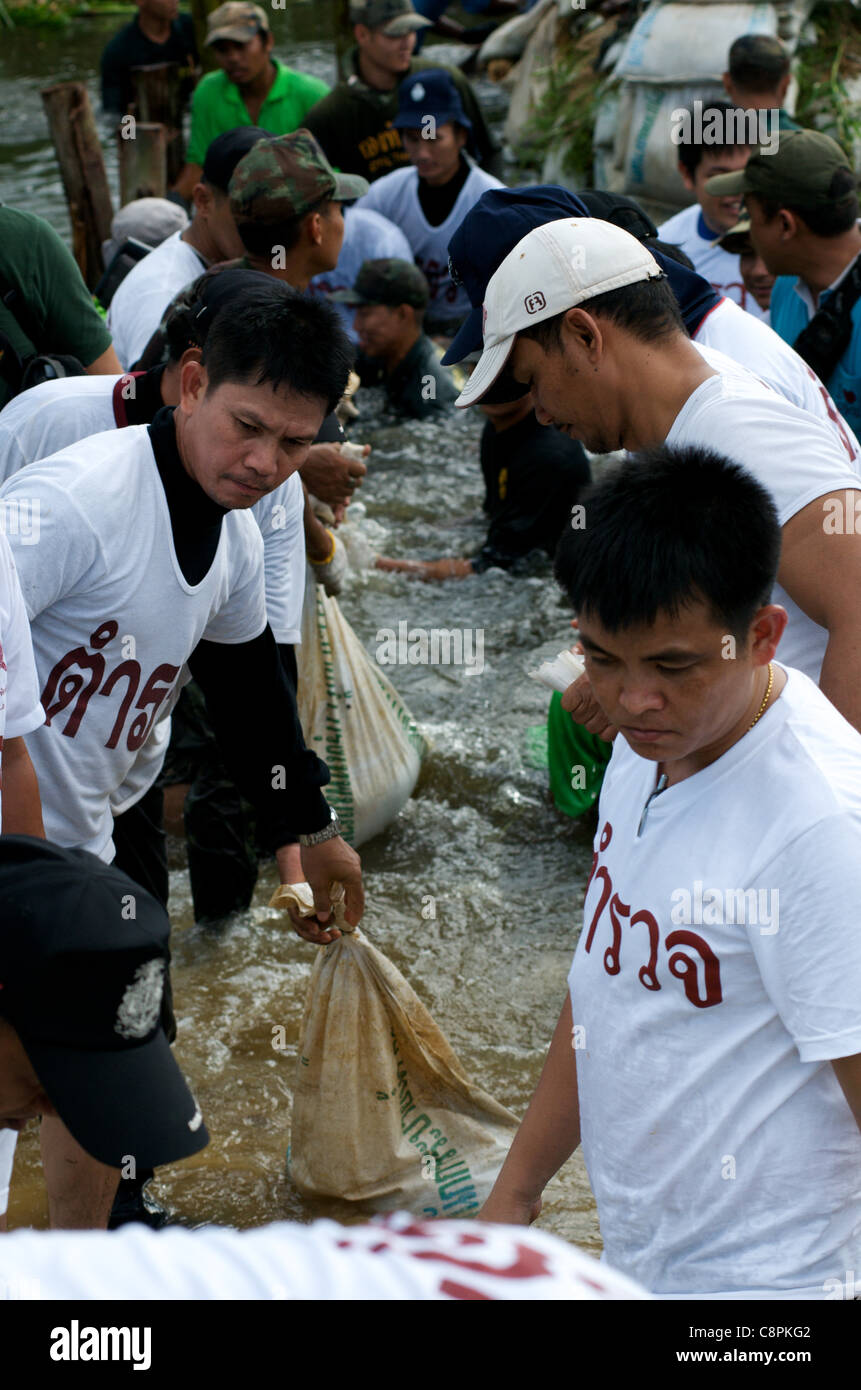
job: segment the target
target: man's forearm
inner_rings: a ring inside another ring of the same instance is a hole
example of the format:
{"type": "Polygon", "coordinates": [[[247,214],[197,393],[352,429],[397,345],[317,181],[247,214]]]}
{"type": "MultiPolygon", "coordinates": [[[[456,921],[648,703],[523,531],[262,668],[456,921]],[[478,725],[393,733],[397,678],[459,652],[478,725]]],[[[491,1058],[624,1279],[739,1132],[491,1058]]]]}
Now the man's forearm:
{"type": "Polygon", "coordinates": [[[1,831],[5,834],[22,834],[41,838],[45,837],[37,778],[23,736],[7,740],[3,752],[3,794],[1,831]]]}
{"type": "Polygon", "coordinates": [[[541,1075],[523,1121],[516,1135],[483,1214],[490,1220],[505,1219],[496,1215],[496,1210],[504,1205],[525,1205],[537,1201],[547,1183],[576,1149],[580,1141],[580,1125],[575,1054],[572,1044],[572,1016],[570,996],[566,996],[541,1075]]]}
{"type": "Polygon", "coordinates": [[[861,732],[861,631],[855,624],[830,631],[828,644],[822,666],[820,681],[820,689],[848,722],[861,732]]]}

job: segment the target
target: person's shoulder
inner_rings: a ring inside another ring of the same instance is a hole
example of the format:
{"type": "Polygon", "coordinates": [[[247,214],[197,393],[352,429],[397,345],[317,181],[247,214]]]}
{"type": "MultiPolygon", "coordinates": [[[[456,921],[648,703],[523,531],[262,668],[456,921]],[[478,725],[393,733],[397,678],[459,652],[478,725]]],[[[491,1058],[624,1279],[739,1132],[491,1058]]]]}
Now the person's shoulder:
{"type": "Polygon", "coordinates": [[[130,47],[135,47],[140,36],[140,31],[137,25],[136,19],[132,19],[118,30],[107,42],[102,53],[102,62],[122,60],[128,57],[130,47]]]}
{"type": "Polygon", "coordinates": [[[774,739],[764,741],[758,757],[769,764],[768,779],[769,797],[779,804],[786,803],[785,816],[806,825],[837,815],[851,815],[861,825],[861,735],[843,716],[810,678],[794,667],[786,667],[788,680],[773,710],[781,712],[782,721],[774,739]]]}
{"type": "Polygon", "coordinates": [[[677,244],[679,238],[689,236],[696,227],[699,213],[699,203],[693,203],[675,214],[659,226],[658,231],[659,238],[664,241],[677,244]]]}
{"type": "Polygon", "coordinates": [[[178,33],[182,40],[190,44],[195,53],[197,49],[196,33],[193,15],[180,13],[177,18],[173,23],[174,31],[178,33]]]}
{"type": "Polygon", "coordinates": [[[196,84],[192,98],[192,102],[195,107],[216,102],[223,99],[230,84],[225,72],[220,69],[203,75],[196,84]]]}
{"type": "Polygon", "coordinates": [[[291,67],[274,57],[278,73],[276,80],[287,88],[306,96],[317,96],[322,99],[330,93],[330,87],[325,81],[313,75],[291,67]]]}

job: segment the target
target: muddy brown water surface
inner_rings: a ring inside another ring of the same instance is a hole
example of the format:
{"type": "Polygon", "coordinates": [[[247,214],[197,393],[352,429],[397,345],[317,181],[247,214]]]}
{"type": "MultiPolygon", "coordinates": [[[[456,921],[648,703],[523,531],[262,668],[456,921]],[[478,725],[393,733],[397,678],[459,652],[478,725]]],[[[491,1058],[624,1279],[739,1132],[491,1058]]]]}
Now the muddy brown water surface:
{"type": "MultiPolygon", "coordinates": [[[[384,667],[431,744],[414,797],[396,822],[362,849],[368,906],[362,929],[401,969],[450,1039],[471,1077],[520,1115],[534,1088],[562,1001],[591,858],[592,822],[568,822],[552,805],[539,749],[549,696],[526,672],[568,644],[570,614],[551,577],[549,562],[539,562],[524,576],[495,571],[438,586],[371,570],[351,574],[339,602],[372,658],[385,628],[463,629],[483,633],[483,669],[421,664],[384,667]],[[422,917],[430,897],[436,917],[422,917]]],[[[263,866],[253,906],[216,936],[194,926],[182,840],[172,840],[171,906],[178,1057],[200,1101],[211,1135],[211,1146],[191,1160],[160,1170],[152,1187],[184,1223],[251,1227],[277,1218],[363,1220],[369,1209],[301,1197],[284,1173],[301,1011],[316,949],[297,938],[278,912],[265,906],[278,883],[272,864],[263,866]],[[271,1045],[283,1026],[287,1046],[279,1052],[271,1045]]],[[[351,438],[373,444],[369,474],[351,514],[372,551],[429,558],[472,551],[483,539],[478,443],[483,419],[476,412],[458,412],[439,423],[379,423],[376,393],[370,393],[351,438]]],[[[52,80],[86,77],[96,107],[98,54],[121,18],[75,21],[65,32],[27,30],[5,35],[0,51],[0,185],[4,202],[42,213],[68,239],[68,220],[38,91],[52,80]]],[[[549,1187],[540,1224],[592,1251],[601,1249],[594,1201],[578,1154],[549,1187]]],[[[297,4],[273,17],[278,52],[287,62],[333,80],[328,6],[297,4]]],[[[48,1225],[36,1130],[32,1125],[21,1137],[10,1207],[10,1227],[48,1225]]],[[[109,121],[99,117],[109,171],[114,171],[109,121]]]]}

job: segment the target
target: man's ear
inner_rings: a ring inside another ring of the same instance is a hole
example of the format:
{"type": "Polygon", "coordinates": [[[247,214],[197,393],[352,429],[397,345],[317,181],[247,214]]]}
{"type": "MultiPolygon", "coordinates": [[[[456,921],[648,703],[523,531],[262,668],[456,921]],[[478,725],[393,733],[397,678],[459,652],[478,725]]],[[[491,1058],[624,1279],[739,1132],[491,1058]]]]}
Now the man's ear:
{"type": "Polygon", "coordinates": [[[577,306],[567,311],[562,322],[562,338],[563,352],[567,344],[576,361],[595,368],[603,355],[604,338],[602,330],[597,320],[586,311],[577,306]]]}
{"type": "Polygon", "coordinates": [[[308,214],[303,224],[303,230],[314,245],[319,246],[322,242],[324,234],[322,214],[318,211],[308,214]]]}
{"type": "Polygon", "coordinates": [[[777,104],[781,109],[784,105],[791,78],[791,73],[787,73],[777,86],[776,93],[777,104]]]}
{"type": "Polygon", "coordinates": [[[184,414],[191,415],[199,406],[206,392],[208,381],[206,369],[198,357],[193,356],[194,348],[183,353],[180,377],[180,409],[184,414]]]}
{"type": "Polygon", "coordinates": [[[687,190],[691,192],[695,192],[695,182],[685,165],[679,160],[677,167],[683,182],[687,190]]]}
{"type": "Polygon", "coordinates": [[[264,45],[265,51],[269,54],[271,54],[274,44],[274,36],[271,30],[264,37],[264,45]]]}
{"type": "Polygon", "coordinates": [[[205,216],[212,212],[214,201],[213,191],[208,184],[202,181],[195,184],[192,193],[192,199],[195,215],[205,216]]]}
{"type": "Polygon", "coordinates": [[[728,96],[733,104],[736,104],[733,94],[733,89],[732,80],[729,71],[725,71],[722,75],[722,84],[728,96]]]}
{"type": "Polygon", "coordinates": [[[780,209],[777,215],[780,231],[780,240],[787,241],[794,239],[801,233],[803,220],[798,218],[796,214],[790,209],[780,209]]]}

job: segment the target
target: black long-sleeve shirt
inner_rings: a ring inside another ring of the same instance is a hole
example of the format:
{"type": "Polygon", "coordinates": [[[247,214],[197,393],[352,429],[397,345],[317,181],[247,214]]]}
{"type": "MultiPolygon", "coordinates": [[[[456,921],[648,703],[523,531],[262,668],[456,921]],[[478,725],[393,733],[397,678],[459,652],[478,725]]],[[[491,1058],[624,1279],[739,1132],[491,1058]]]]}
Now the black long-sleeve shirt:
{"type": "MultiPolygon", "coordinates": [[[[311,833],[329,824],[329,808],[320,788],[330,780],[327,766],[305,745],[297,710],[295,692],[288,679],[272,632],[268,625],[258,638],[229,647],[231,667],[242,672],[242,679],[231,683],[224,681],[225,649],[222,644],[201,640],[188,659],[189,669],[203,692],[212,726],[224,760],[244,796],[257,808],[262,837],[272,849],[294,840],[299,833],[311,833]]],[[[164,408],[158,412],[148,430],[169,510],[175,552],[182,572],[189,586],[200,583],[214,561],[226,510],[207,496],[184,468],[177,446],[172,408],[164,408]]]]}

